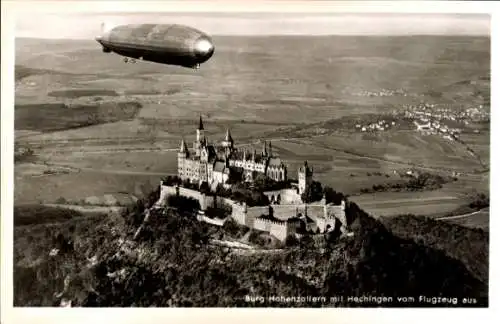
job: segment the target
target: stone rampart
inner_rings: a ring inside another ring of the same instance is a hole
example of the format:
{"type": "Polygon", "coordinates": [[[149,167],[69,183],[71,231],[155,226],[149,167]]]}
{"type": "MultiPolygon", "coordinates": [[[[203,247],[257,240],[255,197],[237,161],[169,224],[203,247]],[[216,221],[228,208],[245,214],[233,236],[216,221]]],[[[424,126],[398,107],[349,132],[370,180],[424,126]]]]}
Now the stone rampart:
{"type": "Polygon", "coordinates": [[[161,185],[160,199],[157,201],[157,205],[164,205],[166,202],[167,196],[174,195],[178,195],[190,198],[195,199],[199,202],[201,210],[205,210],[209,207],[212,207],[214,204],[214,197],[206,195],[196,190],[189,189],[181,187],[161,185]]]}
{"type": "MultiPolygon", "coordinates": [[[[281,240],[285,239],[287,235],[295,233],[295,224],[287,223],[286,220],[299,215],[305,216],[306,214],[315,224],[314,229],[318,228],[322,232],[334,230],[337,219],[341,224],[341,229],[344,233],[347,228],[345,213],[345,204],[337,205],[320,203],[308,204],[275,204],[271,205],[272,215],[276,220],[262,219],[258,217],[270,214],[270,206],[259,206],[249,207],[245,204],[234,201],[228,198],[220,197],[208,196],[198,191],[186,188],[162,185],[161,188],[160,198],[155,205],[160,206],[165,203],[165,200],[168,195],[180,195],[198,200],[203,211],[210,207],[220,207],[224,205],[231,207],[231,217],[238,223],[245,226],[268,232],[281,240]]],[[[221,226],[222,222],[215,221],[214,225],[221,226]]],[[[275,194],[279,191],[267,192],[267,194],[275,194]]],[[[212,219],[203,220],[213,224],[212,219]]]]}

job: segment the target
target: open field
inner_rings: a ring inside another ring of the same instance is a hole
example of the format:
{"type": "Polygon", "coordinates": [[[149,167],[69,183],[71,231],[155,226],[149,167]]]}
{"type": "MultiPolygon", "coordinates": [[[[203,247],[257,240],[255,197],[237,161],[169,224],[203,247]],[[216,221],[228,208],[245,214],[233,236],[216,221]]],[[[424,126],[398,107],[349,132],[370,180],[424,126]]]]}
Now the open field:
{"type": "Polygon", "coordinates": [[[135,102],[123,103],[108,103],[104,104],[84,105],[70,108],[63,104],[44,104],[22,105],[16,105],[15,110],[15,128],[24,130],[49,131],[55,131],[87,126],[92,125],[132,119],[137,115],[141,105],[135,102]]]}
{"type": "Polygon", "coordinates": [[[45,41],[22,39],[17,40],[16,64],[30,68],[36,67],[43,72],[50,69],[51,73],[31,74],[19,80],[20,99],[29,101],[30,93],[37,104],[49,92],[68,88],[89,89],[100,88],[116,92],[153,90],[163,93],[150,105],[144,105],[145,116],[160,101],[170,109],[159,110],[156,118],[196,118],[200,112],[210,113],[214,119],[237,119],[283,122],[305,122],[322,121],[347,115],[388,110],[408,101],[408,97],[368,98],[351,95],[351,90],[371,90],[405,88],[408,92],[425,94],[430,89],[446,87],[447,93],[454,93],[458,81],[475,79],[489,74],[489,39],[463,37],[335,37],[217,37],[217,54],[198,71],[143,62],[139,64],[124,64],[119,56],[102,53],[94,41],[45,41]]]}
{"type": "MultiPolygon", "coordinates": [[[[16,165],[15,203],[53,203],[60,198],[72,201],[124,192],[137,196],[158,183],[161,176],[176,172],[176,151],[183,137],[191,146],[199,115],[203,116],[208,141],[220,141],[229,127],[236,144],[261,151],[263,140],[272,140],[273,149],[289,166],[289,176],[296,178],[296,170],[306,159],[314,167],[315,179],[348,194],[356,194],[361,189],[378,184],[397,183],[403,180],[393,172],[415,168],[448,175],[454,171],[465,174],[455,182],[446,185],[441,191],[428,193],[381,193],[353,197],[366,211],[379,215],[392,215],[397,213],[434,214],[455,209],[463,195],[470,191],[488,192],[488,173],[473,174],[475,170],[483,170],[480,162],[461,145],[436,136],[424,136],[411,131],[396,130],[377,134],[357,134],[336,124],[338,118],[358,118],[370,113],[378,114],[400,109],[403,104],[414,104],[422,101],[476,105],[489,103],[489,38],[467,37],[216,37],[217,54],[197,71],[145,62],[126,64],[116,55],[102,53],[94,41],[17,39],[16,44],[16,140],[18,145],[33,148],[36,160],[16,165]],[[357,92],[402,88],[408,96],[360,97],[357,92]],[[293,138],[294,127],[313,132],[320,125],[326,127],[327,134],[303,138],[293,138]]],[[[463,141],[478,154],[483,162],[489,160],[489,125],[478,125],[479,133],[463,134],[463,141]]]]}
{"type": "Polygon", "coordinates": [[[159,186],[160,175],[120,173],[110,173],[95,171],[85,171],[43,176],[36,176],[22,175],[20,170],[17,167],[15,172],[14,201],[15,204],[54,203],[61,197],[70,202],[79,202],[89,197],[101,197],[107,194],[124,193],[139,197],[147,193],[156,186],[159,186]]]}
{"type": "Polygon", "coordinates": [[[449,192],[445,190],[427,191],[429,192],[394,192],[386,193],[366,194],[349,198],[357,203],[364,210],[376,217],[391,216],[395,216],[404,214],[425,215],[430,215],[436,213],[444,213],[453,211],[464,204],[463,197],[449,192]]]}

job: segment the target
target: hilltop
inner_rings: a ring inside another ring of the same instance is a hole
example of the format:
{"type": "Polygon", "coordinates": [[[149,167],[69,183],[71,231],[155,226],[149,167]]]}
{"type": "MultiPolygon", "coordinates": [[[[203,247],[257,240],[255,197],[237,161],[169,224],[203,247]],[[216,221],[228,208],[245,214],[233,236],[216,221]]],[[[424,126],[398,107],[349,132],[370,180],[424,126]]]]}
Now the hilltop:
{"type": "Polygon", "coordinates": [[[58,306],[62,299],[71,300],[72,306],[198,307],[222,307],[227,306],[258,307],[265,306],[288,307],[312,306],[391,307],[488,306],[487,282],[474,277],[461,262],[465,256],[459,253],[456,259],[437,249],[410,239],[398,238],[379,222],[359,209],[355,204],[349,204],[348,214],[354,218],[352,234],[337,241],[327,241],[321,248],[312,241],[274,253],[256,253],[248,255],[218,247],[209,243],[211,239],[219,237],[226,229],[218,229],[201,222],[181,211],[169,211],[164,215],[154,213],[138,242],[132,242],[131,237],[140,223],[143,206],[140,202],[120,217],[102,218],[81,217],[45,225],[28,225],[26,220],[15,229],[15,306],[58,306]],[[326,296],[327,300],[319,303],[303,302],[285,303],[259,299],[272,296],[326,296]],[[354,300],[347,300],[347,296],[368,296],[393,297],[393,301],[360,303],[354,300]],[[457,303],[433,304],[431,299],[424,303],[419,302],[419,296],[433,297],[438,296],[457,298],[457,303]],[[37,238],[38,260],[34,263],[30,254],[33,249],[27,249],[26,237],[37,238]],[[410,303],[394,300],[395,296],[414,296],[417,302],[410,303]],[[334,296],[345,296],[344,300],[329,300],[334,296]],[[49,257],[49,251],[55,248],[58,252],[49,257]],[[463,304],[463,298],[467,298],[472,304],[463,304]],[[246,300],[246,295],[254,298],[252,302],[246,300]],[[43,274],[44,280],[33,279],[43,274]]]}

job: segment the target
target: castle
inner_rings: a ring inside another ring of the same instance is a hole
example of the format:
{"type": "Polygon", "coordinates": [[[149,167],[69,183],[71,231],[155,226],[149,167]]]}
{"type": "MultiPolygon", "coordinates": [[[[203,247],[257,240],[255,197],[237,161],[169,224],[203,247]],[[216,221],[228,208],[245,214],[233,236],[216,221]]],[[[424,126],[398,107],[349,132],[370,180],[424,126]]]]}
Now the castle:
{"type": "MultiPolygon", "coordinates": [[[[193,198],[199,201],[202,210],[212,207],[224,205],[231,207],[231,218],[240,224],[251,228],[269,233],[282,241],[289,235],[297,235],[301,232],[325,233],[338,228],[344,233],[346,229],[345,200],[339,205],[327,203],[324,197],[321,201],[306,203],[302,200],[302,196],[311,186],[313,182],[313,169],[307,165],[307,160],[298,170],[298,179],[294,183],[287,178],[287,167],[279,157],[273,154],[271,143],[264,145],[261,153],[236,149],[229,130],[227,130],[223,141],[218,145],[209,144],[204,132],[203,120],[200,116],[196,138],[190,151],[183,139],[178,154],[178,175],[182,180],[186,180],[199,185],[207,183],[213,191],[220,184],[227,188],[238,182],[254,182],[259,175],[280,183],[288,182],[284,189],[266,191],[262,193],[269,198],[269,206],[255,206],[251,207],[239,202],[179,186],[168,185],[162,181],[161,186],[161,197],[156,204],[162,205],[168,195],[180,195],[193,198]]],[[[199,216],[201,220],[215,222],[203,216],[199,216]]]]}
{"type": "MultiPolygon", "coordinates": [[[[220,184],[225,185],[231,177],[237,181],[253,182],[259,174],[278,182],[283,182],[287,181],[287,168],[281,159],[273,154],[272,149],[272,143],[267,144],[264,140],[262,152],[258,153],[254,149],[251,153],[245,149],[239,150],[234,147],[234,142],[228,128],[222,142],[217,146],[209,143],[204,133],[204,127],[202,118],[200,116],[198,129],[196,131],[196,138],[193,143],[192,151],[189,150],[184,140],[182,140],[178,154],[178,175],[181,179],[200,184],[204,182],[208,183],[213,190],[220,184]]],[[[300,168],[298,173],[299,181],[298,185],[299,195],[303,193],[312,182],[312,169],[309,168],[306,163],[304,167],[300,168]]]]}

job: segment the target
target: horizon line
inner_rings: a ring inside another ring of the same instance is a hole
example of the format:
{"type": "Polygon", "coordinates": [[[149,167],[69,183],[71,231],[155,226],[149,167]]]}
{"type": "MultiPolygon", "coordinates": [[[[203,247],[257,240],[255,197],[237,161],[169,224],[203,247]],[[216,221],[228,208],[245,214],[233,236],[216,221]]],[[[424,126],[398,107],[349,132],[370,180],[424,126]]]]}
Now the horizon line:
{"type": "MultiPolygon", "coordinates": [[[[491,38],[491,34],[473,34],[475,33],[467,34],[458,34],[434,33],[424,34],[426,33],[418,34],[344,34],[289,34],[222,34],[216,33],[218,34],[211,34],[210,37],[257,37],[261,38],[272,37],[474,37],[491,38]]],[[[49,40],[57,40],[80,41],[90,40],[95,41],[95,38],[77,38],[79,37],[72,38],[56,37],[18,36],[14,36],[14,39],[26,39],[49,40]]]]}

